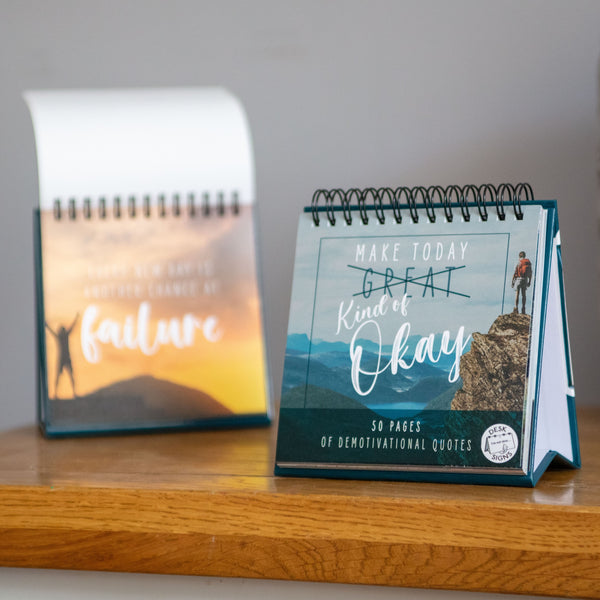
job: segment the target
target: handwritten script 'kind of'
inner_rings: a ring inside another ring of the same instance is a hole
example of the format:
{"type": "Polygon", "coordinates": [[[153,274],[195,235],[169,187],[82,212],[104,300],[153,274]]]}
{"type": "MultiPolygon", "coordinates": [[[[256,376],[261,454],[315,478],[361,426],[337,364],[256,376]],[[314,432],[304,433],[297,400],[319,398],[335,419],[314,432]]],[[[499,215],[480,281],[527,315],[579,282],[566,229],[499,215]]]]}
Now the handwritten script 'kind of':
{"type": "Polygon", "coordinates": [[[155,355],[161,346],[170,345],[180,349],[194,345],[196,331],[201,330],[205,339],[210,342],[217,342],[223,334],[217,317],[212,315],[202,319],[188,312],[182,318],[158,319],[153,339],[150,333],[150,323],[151,307],[149,302],[143,302],[139,305],[137,316],[127,315],[123,324],[109,318],[104,318],[98,322],[99,310],[96,305],[89,305],[83,313],[81,332],[81,345],[84,358],[91,363],[98,363],[102,358],[101,344],[110,344],[118,349],[127,348],[133,350],[138,349],[146,356],[155,355]]]}

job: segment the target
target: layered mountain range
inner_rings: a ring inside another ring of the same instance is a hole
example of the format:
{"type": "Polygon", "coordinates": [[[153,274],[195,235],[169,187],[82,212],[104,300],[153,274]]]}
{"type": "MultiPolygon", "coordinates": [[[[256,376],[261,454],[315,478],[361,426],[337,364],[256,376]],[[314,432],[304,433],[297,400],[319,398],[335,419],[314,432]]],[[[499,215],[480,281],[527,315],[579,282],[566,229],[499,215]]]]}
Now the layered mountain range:
{"type": "MultiPolygon", "coordinates": [[[[460,380],[454,383],[447,381],[452,361],[450,357],[442,357],[436,365],[416,362],[410,369],[399,368],[394,375],[389,367],[379,375],[372,392],[367,396],[360,396],[353,387],[350,374],[351,363],[348,345],[342,342],[330,342],[319,340],[310,341],[307,335],[293,334],[288,337],[284,374],[282,404],[291,407],[366,408],[388,410],[398,408],[401,404],[447,410],[455,392],[460,386],[460,380]]],[[[360,340],[355,343],[363,348],[361,363],[363,369],[373,371],[386,365],[391,360],[392,346],[380,347],[369,340],[360,340]]],[[[412,362],[412,356],[404,355],[405,361],[412,362]]],[[[415,340],[421,339],[415,335],[415,340]]]]}

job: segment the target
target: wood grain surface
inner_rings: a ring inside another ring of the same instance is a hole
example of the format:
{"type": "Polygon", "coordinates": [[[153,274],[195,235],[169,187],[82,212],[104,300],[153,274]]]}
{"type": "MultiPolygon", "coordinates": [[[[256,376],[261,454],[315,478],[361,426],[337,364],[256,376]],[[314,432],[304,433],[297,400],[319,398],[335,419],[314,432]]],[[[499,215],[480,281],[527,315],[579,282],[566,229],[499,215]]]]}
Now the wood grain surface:
{"type": "Polygon", "coordinates": [[[583,467],[580,471],[552,467],[534,489],[487,486],[285,478],[273,477],[275,428],[46,440],[32,427],[0,433],[0,565],[9,566],[183,574],[356,583],[600,599],[600,409],[587,409],[579,413],[583,467]]]}

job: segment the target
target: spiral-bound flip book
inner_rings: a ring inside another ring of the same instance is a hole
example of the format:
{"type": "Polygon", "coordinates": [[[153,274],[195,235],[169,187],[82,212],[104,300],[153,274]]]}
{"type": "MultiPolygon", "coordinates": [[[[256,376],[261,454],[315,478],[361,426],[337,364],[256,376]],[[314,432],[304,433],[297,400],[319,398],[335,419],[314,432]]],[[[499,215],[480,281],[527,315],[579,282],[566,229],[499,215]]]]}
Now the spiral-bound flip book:
{"type": "Polygon", "coordinates": [[[27,94],[36,134],[41,200],[35,216],[39,418],[47,436],[133,430],[206,427],[269,422],[270,408],[254,222],[254,177],[249,132],[240,104],[223,89],[193,89],[37,92],[27,94]]]}
{"type": "Polygon", "coordinates": [[[529,184],[334,190],[318,190],[300,218],[284,368],[275,469],[277,474],[424,481],[534,485],[553,459],[576,468],[580,463],[556,201],[537,201],[529,184]]]}

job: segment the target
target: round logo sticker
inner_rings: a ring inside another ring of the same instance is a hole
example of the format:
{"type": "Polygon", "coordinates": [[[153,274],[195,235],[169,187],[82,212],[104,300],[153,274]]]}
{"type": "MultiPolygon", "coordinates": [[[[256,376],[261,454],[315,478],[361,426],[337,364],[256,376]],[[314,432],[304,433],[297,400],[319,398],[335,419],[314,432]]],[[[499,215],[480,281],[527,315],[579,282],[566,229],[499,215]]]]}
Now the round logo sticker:
{"type": "Polygon", "coordinates": [[[496,424],[489,427],[484,433],[481,440],[481,450],[485,457],[490,461],[497,464],[506,462],[515,456],[518,448],[518,437],[515,431],[509,426],[505,424],[496,424]]]}

